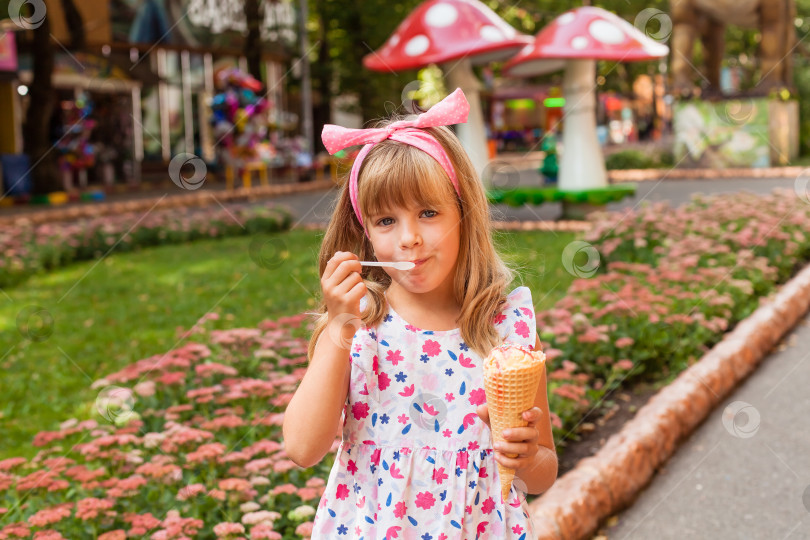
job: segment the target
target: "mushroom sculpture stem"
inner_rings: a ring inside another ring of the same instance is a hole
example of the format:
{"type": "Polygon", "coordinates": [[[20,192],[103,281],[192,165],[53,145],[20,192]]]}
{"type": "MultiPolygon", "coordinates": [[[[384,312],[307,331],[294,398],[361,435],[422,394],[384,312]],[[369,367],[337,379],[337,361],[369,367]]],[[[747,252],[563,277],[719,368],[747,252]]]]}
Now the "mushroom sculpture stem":
{"type": "Polygon", "coordinates": [[[596,61],[589,59],[576,59],[567,61],[563,84],[565,97],[564,116],[563,150],[558,185],[561,190],[580,190],[607,186],[607,179],[603,156],[598,140],[596,128],[594,82],[596,75],[596,61]]]}
{"type": "Polygon", "coordinates": [[[486,134],[484,130],[484,122],[479,91],[481,84],[475,76],[469,58],[463,58],[455,62],[445,64],[445,78],[449,88],[461,88],[470,104],[470,110],[467,123],[456,125],[456,132],[459,139],[469,156],[480,178],[488,162],[488,151],[486,141],[486,134]]]}

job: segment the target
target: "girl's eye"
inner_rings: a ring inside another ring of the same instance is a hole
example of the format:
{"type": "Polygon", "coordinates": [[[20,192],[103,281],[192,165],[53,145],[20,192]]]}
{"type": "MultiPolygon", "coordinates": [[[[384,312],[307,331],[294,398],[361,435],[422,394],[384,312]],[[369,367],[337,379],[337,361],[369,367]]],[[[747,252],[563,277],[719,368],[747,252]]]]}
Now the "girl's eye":
{"type": "Polygon", "coordinates": [[[393,219],[388,217],[384,218],[383,218],[378,221],[378,225],[385,226],[387,226],[393,223],[393,219]]]}
{"type": "Polygon", "coordinates": [[[435,217],[437,214],[438,213],[434,210],[424,210],[422,214],[426,216],[424,217],[435,217]]]}

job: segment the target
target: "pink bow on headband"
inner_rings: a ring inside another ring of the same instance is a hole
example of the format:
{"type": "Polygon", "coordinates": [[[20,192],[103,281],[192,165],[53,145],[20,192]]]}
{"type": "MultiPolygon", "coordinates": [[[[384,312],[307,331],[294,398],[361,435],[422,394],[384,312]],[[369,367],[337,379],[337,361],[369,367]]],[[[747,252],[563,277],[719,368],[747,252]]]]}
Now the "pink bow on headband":
{"type": "Polygon", "coordinates": [[[457,177],[450,160],[441,144],[432,135],[418,128],[445,126],[466,122],[469,111],[469,105],[461,89],[459,88],[415,119],[398,121],[383,128],[359,129],[352,129],[330,124],[325,125],[322,132],[322,140],[328,152],[332,154],[345,148],[361,144],[365,145],[355,160],[350,174],[349,189],[352,205],[359,222],[365,229],[357,200],[359,170],[364,159],[376,143],[389,139],[411,145],[425,151],[439,163],[448,175],[456,193],[460,195],[457,177]]]}

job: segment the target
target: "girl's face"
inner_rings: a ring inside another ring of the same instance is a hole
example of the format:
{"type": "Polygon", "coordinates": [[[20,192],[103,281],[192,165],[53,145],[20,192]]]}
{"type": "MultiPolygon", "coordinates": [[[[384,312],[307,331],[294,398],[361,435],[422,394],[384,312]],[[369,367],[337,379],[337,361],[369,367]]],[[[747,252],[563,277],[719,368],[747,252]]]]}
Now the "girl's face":
{"type": "Polygon", "coordinates": [[[437,292],[445,293],[452,290],[453,279],[459,251],[460,239],[460,212],[454,201],[437,206],[425,207],[414,205],[407,207],[395,207],[385,212],[370,216],[367,222],[368,232],[377,260],[382,261],[410,261],[417,264],[412,270],[400,271],[388,268],[385,269],[395,283],[411,293],[418,294],[437,292]]]}

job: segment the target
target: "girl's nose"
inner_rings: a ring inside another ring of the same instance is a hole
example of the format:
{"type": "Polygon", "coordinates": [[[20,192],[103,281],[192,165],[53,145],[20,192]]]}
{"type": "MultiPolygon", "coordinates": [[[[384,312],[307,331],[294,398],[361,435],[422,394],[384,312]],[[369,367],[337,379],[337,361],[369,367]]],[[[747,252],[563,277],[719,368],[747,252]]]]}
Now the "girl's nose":
{"type": "Polygon", "coordinates": [[[399,239],[400,247],[404,249],[410,248],[410,247],[421,244],[422,240],[416,223],[406,220],[402,222],[400,238],[399,239]]]}

